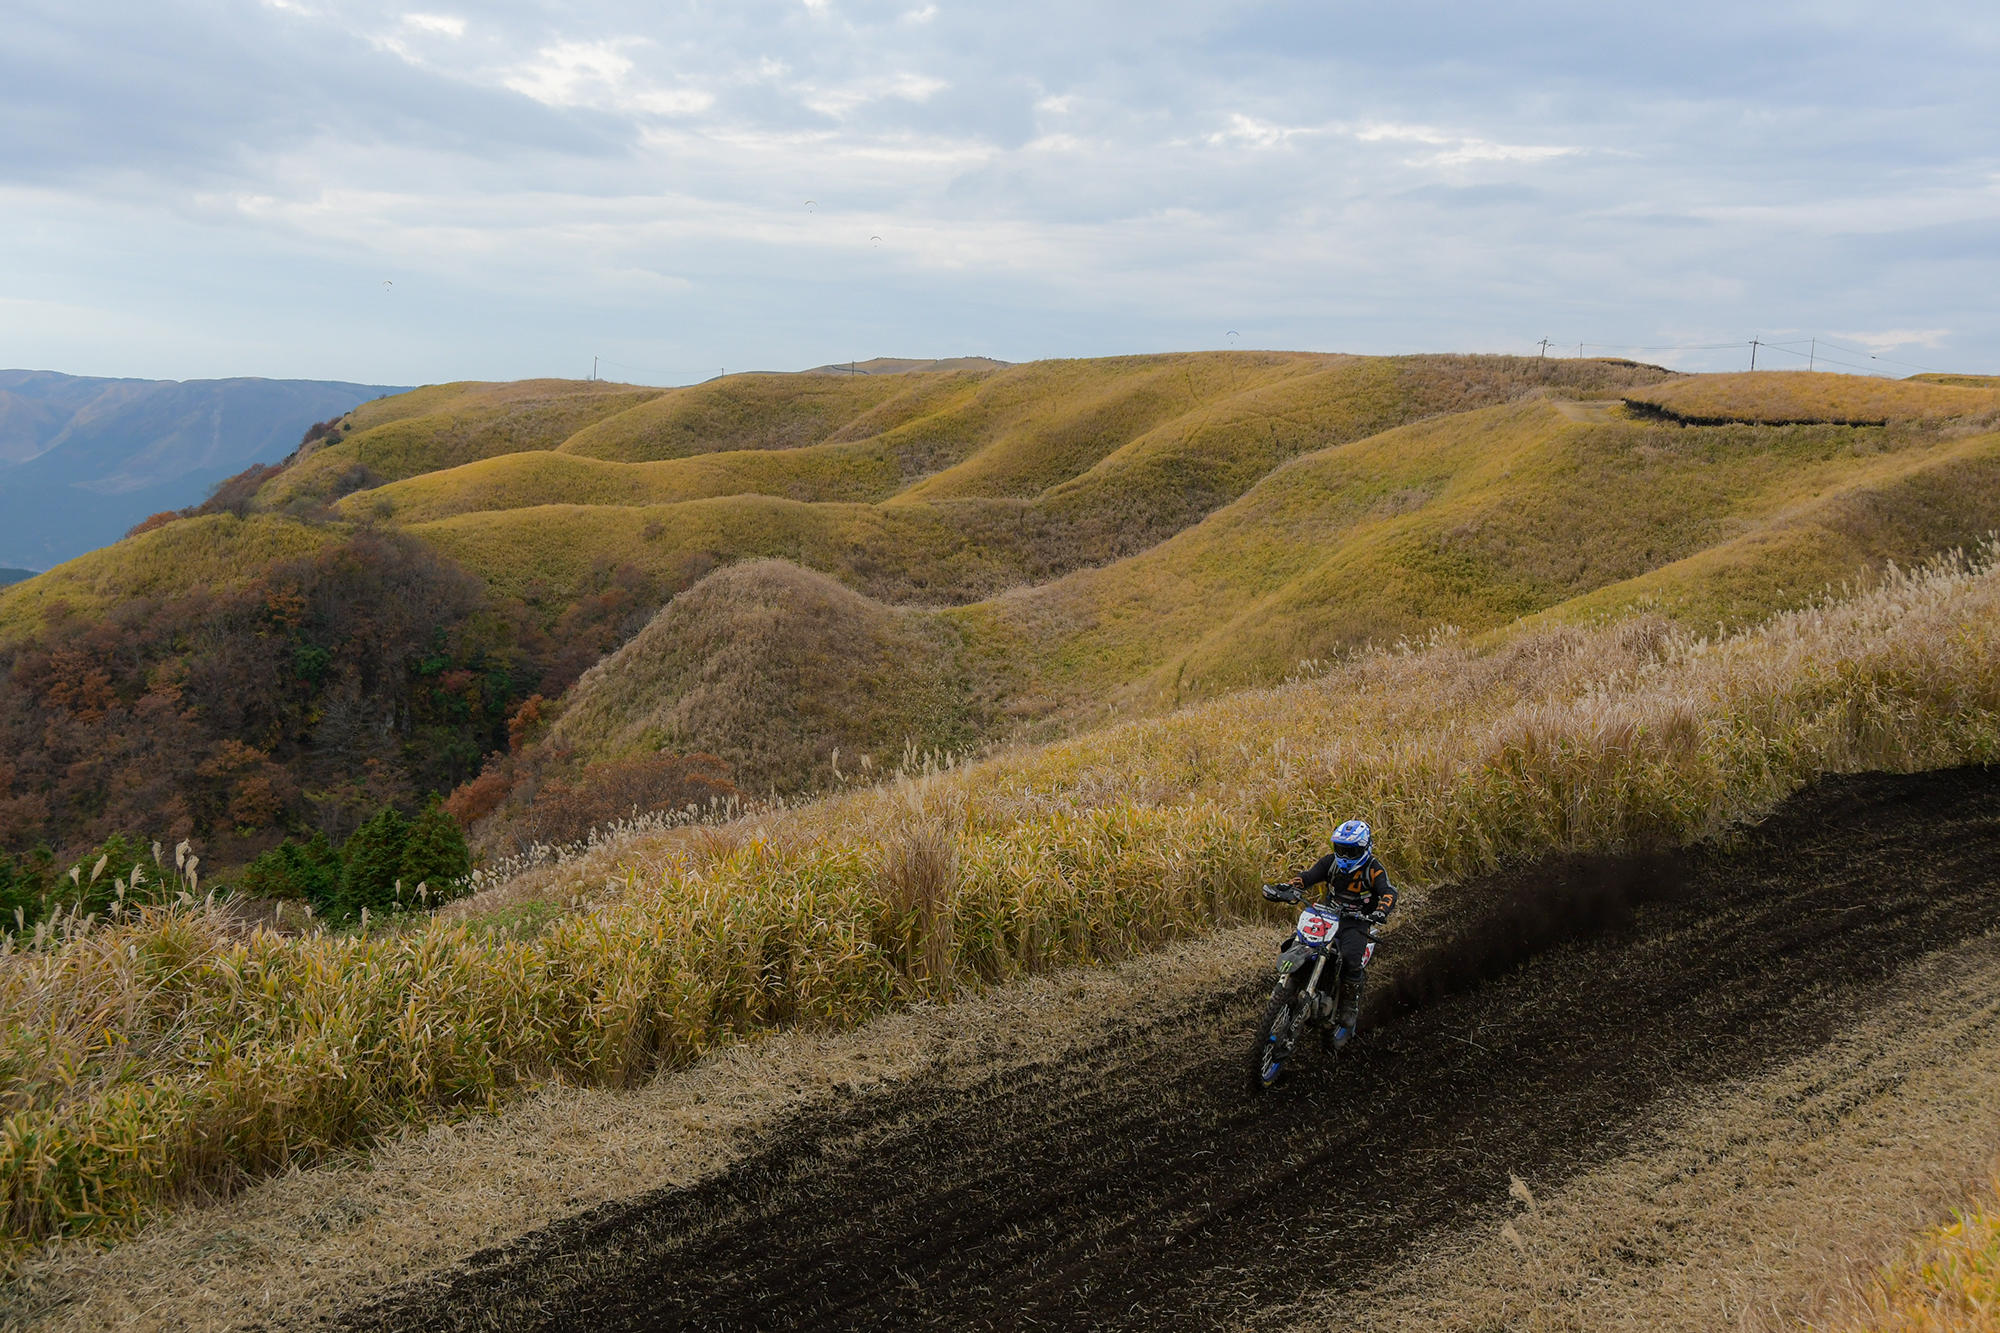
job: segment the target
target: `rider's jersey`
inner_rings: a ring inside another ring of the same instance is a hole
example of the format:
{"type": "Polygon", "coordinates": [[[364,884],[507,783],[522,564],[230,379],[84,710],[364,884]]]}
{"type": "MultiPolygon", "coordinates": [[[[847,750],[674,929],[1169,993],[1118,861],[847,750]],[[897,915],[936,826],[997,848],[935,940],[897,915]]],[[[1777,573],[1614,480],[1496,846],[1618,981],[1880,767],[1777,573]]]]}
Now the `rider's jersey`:
{"type": "Polygon", "coordinates": [[[1327,884],[1325,896],[1342,907],[1369,912],[1379,911],[1385,914],[1393,910],[1397,895],[1383,867],[1371,853],[1363,863],[1350,872],[1342,872],[1336,868],[1334,855],[1329,854],[1303,872],[1297,883],[1306,888],[1327,884]]]}

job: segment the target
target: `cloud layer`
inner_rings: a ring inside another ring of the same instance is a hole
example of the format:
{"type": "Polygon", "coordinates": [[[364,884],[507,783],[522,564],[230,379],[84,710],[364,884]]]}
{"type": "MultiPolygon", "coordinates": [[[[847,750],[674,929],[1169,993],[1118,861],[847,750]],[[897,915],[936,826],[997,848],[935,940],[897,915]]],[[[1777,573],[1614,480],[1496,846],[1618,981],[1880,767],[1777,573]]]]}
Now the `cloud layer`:
{"type": "Polygon", "coordinates": [[[1831,339],[1856,366],[1999,369],[2000,125],[2000,16],[1976,1],[1888,10],[1851,4],[1510,7],[1325,3],[873,4],[844,0],[423,6],[303,0],[73,6],[25,0],[0,59],[0,364],[163,376],[266,374],[405,381],[586,372],[595,354],[617,378],[677,383],[729,369],[788,368],[875,354],[1034,357],[1229,345],[1380,351],[1646,348],[1646,358],[1693,367],[1736,365],[1747,340],[1831,339]]]}

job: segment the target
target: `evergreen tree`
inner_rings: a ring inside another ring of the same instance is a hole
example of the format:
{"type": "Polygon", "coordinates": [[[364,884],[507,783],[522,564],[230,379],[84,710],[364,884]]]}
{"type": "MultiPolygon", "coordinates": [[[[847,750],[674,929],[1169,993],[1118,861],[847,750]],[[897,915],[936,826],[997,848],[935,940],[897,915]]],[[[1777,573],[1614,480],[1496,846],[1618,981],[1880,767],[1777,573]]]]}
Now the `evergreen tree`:
{"type": "Polygon", "coordinates": [[[47,914],[49,899],[53,890],[53,876],[50,866],[51,859],[45,849],[40,855],[17,859],[11,855],[0,853],[0,931],[29,930],[47,914]]]}
{"type": "Polygon", "coordinates": [[[386,807],[356,830],[342,850],[344,866],[334,914],[341,919],[356,919],[364,908],[377,915],[396,908],[395,883],[401,877],[403,856],[410,829],[409,821],[392,806],[386,807]]]}
{"type": "Polygon", "coordinates": [[[471,872],[469,851],[458,822],[443,808],[441,800],[435,794],[412,825],[405,844],[400,873],[406,902],[412,901],[419,884],[428,885],[427,901],[434,904],[458,895],[465,887],[471,872]]]}
{"type": "Polygon", "coordinates": [[[336,902],[342,886],[343,861],[322,831],[303,844],[287,840],[256,858],[244,871],[240,885],[244,893],[278,899],[304,899],[320,912],[337,911],[336,902]]]}

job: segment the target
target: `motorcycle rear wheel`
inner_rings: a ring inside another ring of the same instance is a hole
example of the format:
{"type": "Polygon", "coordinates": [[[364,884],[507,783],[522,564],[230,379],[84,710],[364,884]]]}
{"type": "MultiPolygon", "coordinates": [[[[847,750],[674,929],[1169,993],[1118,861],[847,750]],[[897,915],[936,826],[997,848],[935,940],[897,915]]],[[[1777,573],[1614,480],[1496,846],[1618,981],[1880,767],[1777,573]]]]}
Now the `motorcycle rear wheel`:
{"type": "Polygon", "coordinates": [[[1255,1045],[1250,1057],[1248,1070],[1250,1087],[1253,1092],[1262,1092],[1272,1087],[1280,1080],[1296,1046],[1300,1016],[1295,1014],[1296,992],[1292,986],[1284,986],[1275,991],[1256,1029],[1255,1045]]]}

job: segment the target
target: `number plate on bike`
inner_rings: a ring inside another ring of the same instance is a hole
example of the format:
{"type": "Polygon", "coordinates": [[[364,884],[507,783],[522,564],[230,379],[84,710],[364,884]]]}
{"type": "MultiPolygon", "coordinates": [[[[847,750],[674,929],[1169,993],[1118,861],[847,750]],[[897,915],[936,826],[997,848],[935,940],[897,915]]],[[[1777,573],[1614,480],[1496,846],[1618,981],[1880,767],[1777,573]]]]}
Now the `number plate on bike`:
{"type": "Polygon", "coordinates": [[[1321,943],[1331,938],[1338,928],[1339,917],[1336,912],[1318,905],[1313,905],[1306,908],[1299,918],[1297,930],[1300,937],[1310,943],[1321,943]]]}

